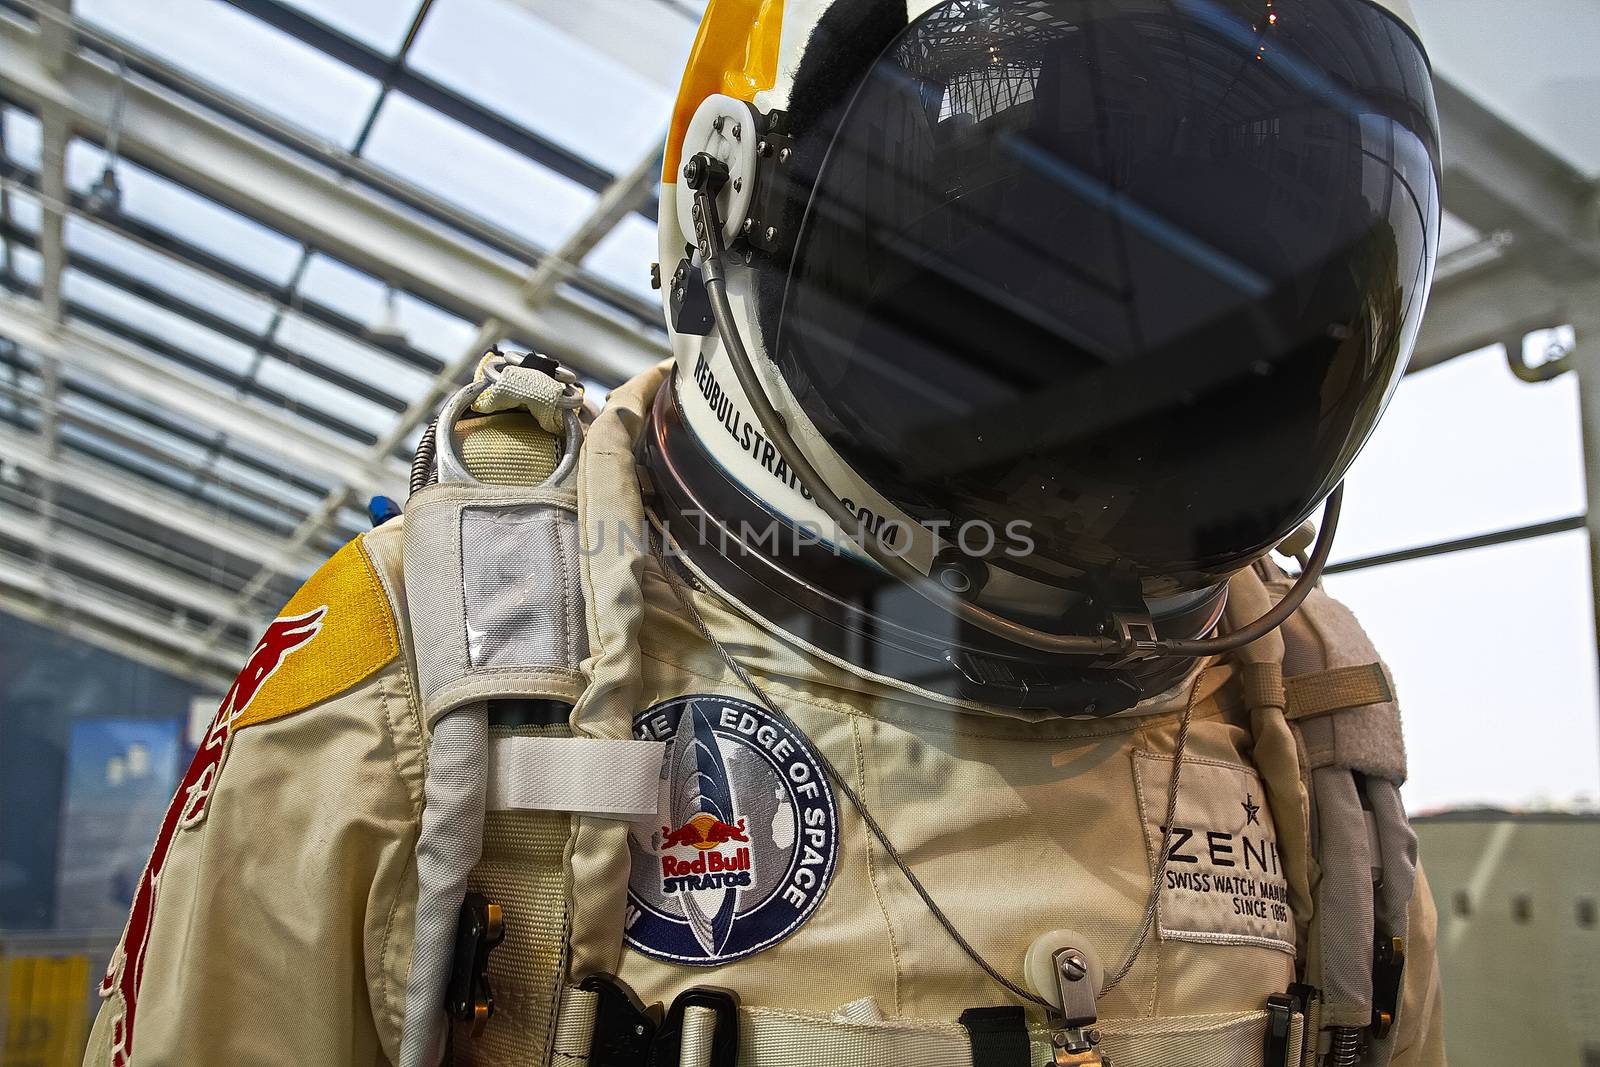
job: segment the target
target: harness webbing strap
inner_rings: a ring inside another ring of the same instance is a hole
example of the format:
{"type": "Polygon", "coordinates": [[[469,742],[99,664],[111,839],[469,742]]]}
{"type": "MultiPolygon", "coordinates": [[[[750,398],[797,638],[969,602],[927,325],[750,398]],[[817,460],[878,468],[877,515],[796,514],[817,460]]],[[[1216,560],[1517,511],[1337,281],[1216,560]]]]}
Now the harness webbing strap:
{"type": "Polygon", "coordinates": [[[1378,662],[1336,668],[1284,679],[1287,698],[1287,717],[1292,720],[1300,720],[1340,710],[1381,703],[1395,699],[1387,674],[1378,662]]]}
{"type": "Polygon", "coordinates": [[[666,747],[665,742],[523,735],[493,738],[489,748],[488,811],[513,809],[561,811],[627,818],[656,817],[659,800],[661,769],[666,747]]]}
{"type": "Polygon", "coordinates": [[[552,1042],[551,1067],[586,1067],[598,1014],[599,998],[595,993],[569,987],[564,993],[552,1042]]]}
{"type": "Polygon", "coordinates": [[[1276,661],[1251,660],[1243,659],[1240,683],[1246,706],[1250,708],[1285,708],[1289,699],[1281,663],[1276,661]]]}
{"type": "MultiPolygon", "coordinates": [[[[467,880],[468,887],[503,907],[506,936],[489,958],[489,976],[496,1012],[481,1034],[471,1038],[463,1029],[456,1032],[454,1064],[542,1064],[551,1061],[550,1048],[558,1033],[556,1002],[561,993],[566,963],[569,919],[566,875],[570,817],[560,812],[507,810],[487,813],[482,858],[467,880]]],[[[560,732],[564,727],[544,728],[560,732]]]]}
{"type": "MultiPolygon", "coordinates": [[[[738,1064],[747,1067],[984,1067],[975,1057],[968,1028],[956,1023],[896,1018],[871,1020],[865,1012],[832,1015],[740,1006],[738,1064]]],[[[1263,1063],[1272,1013],[1264,1010],[1243,1013],[1151,1019],[1108,1019],[1097,1024],[1103,1035],[1101,1050],[1119,1067],[1260,1067],[1263,1063]]],[[[569,987],[563,996],[552,1063],[560,1067],[587,1067],[596,997],[589,991],[569,987]]],[[[715,1013],[692,1007],[685,1011],[681,1066],[695,1064],[693,1049],[709,1047],[715,1013]]],[[[1026,1029],[1027,1059],[1005,1063],[1051,1063],[1049,1032],[1035,1025],[1026,1029]]],[[[1293,1014],[1289,1039],[1290,1063],[1300,1062],[1305,1031],[1303,1015],[1293,1014]]]]}
{"type": "Polygon", "coordinates": [[[716,1013],[710,1008],[698,1006],[688,1006],[684,1013],[683,1039],[677,1067],[712,1067],[713,1042],[717,1020],[716,1013]]]}

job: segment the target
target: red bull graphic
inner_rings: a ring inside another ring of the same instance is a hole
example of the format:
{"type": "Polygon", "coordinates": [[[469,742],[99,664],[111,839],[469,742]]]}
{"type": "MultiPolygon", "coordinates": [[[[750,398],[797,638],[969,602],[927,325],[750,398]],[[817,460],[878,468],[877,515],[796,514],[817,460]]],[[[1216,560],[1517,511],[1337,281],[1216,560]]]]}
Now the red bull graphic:
{"type": "Polygon", "coordinates": [[[132,1054],[136,1005],[160,880],[175,834],[200,822],[219,770],[231,727],[289,655],[310,643],[320,631],[328,609],[325,605],[301,615],[276,619],[270,624],[221,703],[216,714],[166,812],[148,862],[137,887],[127,925],[99,989],[103,999],[120,993],[120,1014],[113,1017],[111,1049],[113,1067],[127,1067],[132,1054]]]}
{"type": "Polygon", "coordinates": [[[662,839],[659,847],[663,849],[686,845],[701,849],[709,849],[729,841],[748,842],[744,818],[739,819],[737,825],[731,825],[711,815],[702,813],[694,817],[676,830],[662,826],[662,839]]]}
{"type": "Polygon", "coordinates": [[[783,720],[752,704],[722,696],[689,696],[659,704],[635,718],[635,734],[645,740],[669,740],[660,810],[671,820],[656,833],[635,832],[625,932],[630,945],[648,955],[677,962],[709,965],[743,957],[777,942],[797,929],[819,902],[831,876],[836,852],[837,824],[831,789],[808,740],[783,720]]]}

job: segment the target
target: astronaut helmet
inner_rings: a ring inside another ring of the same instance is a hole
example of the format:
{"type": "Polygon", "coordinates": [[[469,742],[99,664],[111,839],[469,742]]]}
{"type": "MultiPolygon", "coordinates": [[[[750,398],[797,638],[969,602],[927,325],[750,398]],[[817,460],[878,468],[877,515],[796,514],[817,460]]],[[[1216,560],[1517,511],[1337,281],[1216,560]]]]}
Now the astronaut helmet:
{"type": "Polygon", "coordinates": [[[660,271],[676,366],[645,449],[669,511],[702,510],[723,527],[717,553],[687,552],[701,576],[792,636],[871,670],[975,700],[1044,708],[1125,706],[1188,670],[1179,651],[1216,630],[1230,576],[1280,546],[1335,492],[1394,391],[1416,339],[1437,252],[1440,217],[1438,124],[1427,59],[1405,0],[711,0],[691,55],[666,146],[660,205],[660,271]],[[816,536],[793,552],[750,542],[762,516],[816,536]]]}

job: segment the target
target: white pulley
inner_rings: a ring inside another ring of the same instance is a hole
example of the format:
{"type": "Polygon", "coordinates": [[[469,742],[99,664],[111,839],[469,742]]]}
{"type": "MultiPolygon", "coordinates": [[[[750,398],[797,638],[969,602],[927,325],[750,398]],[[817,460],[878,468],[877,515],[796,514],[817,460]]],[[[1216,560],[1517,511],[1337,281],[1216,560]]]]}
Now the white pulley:
{"type": "Polygon", "coordinates": [[[1024,961],[1024,978],[1030,989],[1058,1009],[1063,1009],[1061,966],[1060,957],[1065,953],[1073,952],[1082,961],[1084,972],[1081,978],[1092,999],[1104,985],[1104,968],[1098,956],[1089,945],[1088,939],[1076,931],[1065,929],[1056,929],[1040,936],[1028,947],[1024,961]]]}
{"type": "MultiPolygon", "coordinates": [[[[686,162],[698,153],[705,152],[727,165],[729,173],[728,181],[717,195],[718,216],[723,220],[723,239],[729,243],[738,237],[749,211],[754,184],[759,136],[757,129],[758,116],[749,103],[716,93],[702,101],[687,127],[680,157],[686,162]]],[[[692,241],[695,230],[692,213],[694,194],[680,174],[673,177],[676,184],[676,213],[681,232],[692,241]]]]}

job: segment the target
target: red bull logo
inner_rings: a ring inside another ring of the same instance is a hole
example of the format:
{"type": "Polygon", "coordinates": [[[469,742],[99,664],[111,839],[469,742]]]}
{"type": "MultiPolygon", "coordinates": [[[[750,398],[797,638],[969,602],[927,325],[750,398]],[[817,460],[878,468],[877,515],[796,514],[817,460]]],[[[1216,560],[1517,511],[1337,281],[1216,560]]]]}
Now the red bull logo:
{"type": "Polygon", "coordinates": [[[660,850],[681,846],[691,846],[704,851],[729,842],[749,842],[744,819],[740,818],[735,826],[725,822],[708,813],[702,813],[695,816],[676,830],[663,826],[660,850]]]}
{"type": "Polygon", "coordinates": [[[703,811],[675,829],[663,825],[659,849],[663,854],[675,849],[689,848],[695,850],[686,857],[668,854],[660,856],[662,893],[672,894],[708,889],[733,889],[750,885],[752,864],[750,848],[737,848],[728,853],[720,847],[726,844],[750,842],[744,819],[729,823],[703,811]]]}

